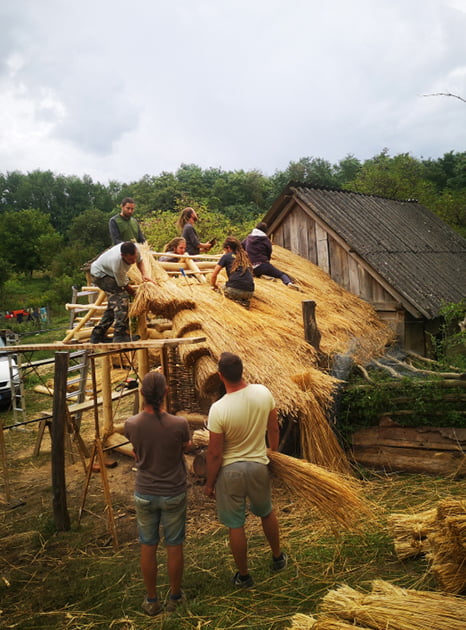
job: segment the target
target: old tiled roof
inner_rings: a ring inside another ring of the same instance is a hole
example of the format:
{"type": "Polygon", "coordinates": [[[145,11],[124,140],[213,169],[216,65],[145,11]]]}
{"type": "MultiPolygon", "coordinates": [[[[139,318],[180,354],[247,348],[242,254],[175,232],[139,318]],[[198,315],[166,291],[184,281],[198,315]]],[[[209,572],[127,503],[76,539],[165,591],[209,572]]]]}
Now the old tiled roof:
{"type": "Polygon", "coordinates": [[[399,201],[345,191],[316,188],[291,183],[274,204],[264,219],[269,225],[281,213],[292,197],[326,228],[335,233],[376,272],[423,315],[429,319],[435,317],[444,302],[457,302],[466,296],[466,240],[425,207],[414,201],[399,201]]]}

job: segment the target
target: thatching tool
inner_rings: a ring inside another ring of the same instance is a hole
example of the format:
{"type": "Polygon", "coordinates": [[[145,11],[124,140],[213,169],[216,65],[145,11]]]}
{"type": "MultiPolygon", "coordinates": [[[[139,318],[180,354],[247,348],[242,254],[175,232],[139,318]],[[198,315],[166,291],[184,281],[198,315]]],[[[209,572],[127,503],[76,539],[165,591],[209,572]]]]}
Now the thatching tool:
{"type": "Polygon", "coordinates": [[[191,293],[193,293],[191,285],[183,268],[180,267],[180,272],[181,274],[184,278],[190,289],[191,293]]]}

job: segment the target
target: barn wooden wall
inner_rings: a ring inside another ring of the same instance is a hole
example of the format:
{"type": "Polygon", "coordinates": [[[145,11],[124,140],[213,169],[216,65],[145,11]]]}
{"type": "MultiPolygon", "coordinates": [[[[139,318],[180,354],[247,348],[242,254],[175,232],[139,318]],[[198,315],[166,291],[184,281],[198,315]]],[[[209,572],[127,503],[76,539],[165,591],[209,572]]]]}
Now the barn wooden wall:
{"type": "Polygon", "coordinates": [[[334,281],[344,288],[372,304],[381,319],[389,324],[402,344],[411,350],[424,354],[425,350],[424,329],[423,322],[413,320],[401,305],[369,272],[361,261],[345,247],[344,243],[339,242],[298,205],[287,209],[282,220],[278,219],[272,229],[271,237],[273,242],[309,260],[328,273],[334,281]]]}

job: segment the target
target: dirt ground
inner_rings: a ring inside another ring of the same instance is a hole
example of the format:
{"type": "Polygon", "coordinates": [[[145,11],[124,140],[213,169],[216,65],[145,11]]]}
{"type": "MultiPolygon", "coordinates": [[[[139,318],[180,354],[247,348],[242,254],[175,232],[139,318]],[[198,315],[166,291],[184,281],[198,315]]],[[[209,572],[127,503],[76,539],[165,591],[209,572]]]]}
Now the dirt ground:
{"type": "MultiPolygon", "coordinates": [[[[79,514],[82,507],[81,523],[85,528],[94,531],[94,540],[89,540],[90,544],[112,544],[112,529],[108,521],[109,508],[113,513],[118,543],[136,542],[136,526],[133,499],[135,476],[135,463],[132,457],[114,450],[105,451],[104,456],[108,465],[102,473],[97,470],[91,473],[86,490],[87,476],[76,442],[71,440],[71,451],[65,451],[66,502],[72,530],[78,527],[79,514]],[[106,480],[109,488],[110,501],[105,497],[106,480]]],[[[44,527],[53,530],[53,502],[51,456],[51,442],[48,430],[44,433],[38,457],[33,455],[38,429],[36,424],[4,432],[8,470],[10,502],[6,501],[4,474],[0,488],[0,519],[2,538],[44,527]]],[[[203,494],[203,480],[193,474],[191,468],[193,457],[188,455],[186,460],[189,473],[189,520],[195,523],[201,518],[204,522],[206,514],[213,516],[207,521],[216,520],[214,503],[203,494]]],[[[81,427],[81,435],[90,457],[84,460],[88,469],[95,440],[95,427],[93,414],[88,413],[83,416],[81,427]]],[[[132,414],[131,402],[127,402],[126,407],[119,410],[119,421],[132,414]]],[[[0,552],[6,550],[0,539],[0,552]]],[[[98,463],[97,455],[94,461],[98,463]]]]}

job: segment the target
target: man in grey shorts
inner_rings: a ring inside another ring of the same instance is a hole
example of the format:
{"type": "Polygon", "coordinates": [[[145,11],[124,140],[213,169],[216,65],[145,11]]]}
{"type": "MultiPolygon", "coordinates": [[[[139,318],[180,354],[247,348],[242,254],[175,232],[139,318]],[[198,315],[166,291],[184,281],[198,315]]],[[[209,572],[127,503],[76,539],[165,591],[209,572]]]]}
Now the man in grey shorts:
{"type": "Polygon", "coordinates": [[[247,552],[247,543],[244,527],[246,512],[246,498],[253,514],[261,518],[262,527],[272,552],[271,571],[278,571],[287,567],[287,554],[281,551],[278,521],[272,506],[266,439],[266,434],[270,449],[277,451],[279,442],[279,429],[275,402],[269,390],[263,385],[246,383],[243,378],[243,365],[239,356],[226,352],[221,355],[218,366],[220,379],[225,386],[226,394],[211,406],[208,419],[208,427],[210,434],[207,456],[207,479],[205,489],[207,496],[216,497],[218,518],[228,528],[231,550],[238,570],[232,579],[234,585],[240,588],[250,588],[255,584],[248,571],[247,552]]]}

